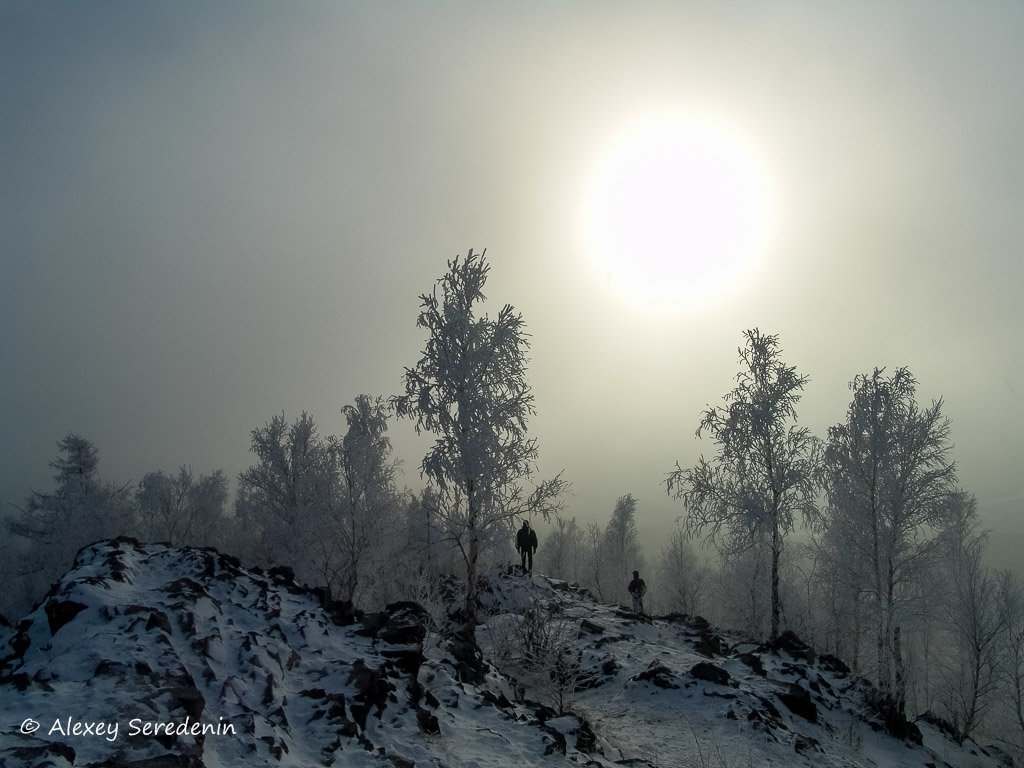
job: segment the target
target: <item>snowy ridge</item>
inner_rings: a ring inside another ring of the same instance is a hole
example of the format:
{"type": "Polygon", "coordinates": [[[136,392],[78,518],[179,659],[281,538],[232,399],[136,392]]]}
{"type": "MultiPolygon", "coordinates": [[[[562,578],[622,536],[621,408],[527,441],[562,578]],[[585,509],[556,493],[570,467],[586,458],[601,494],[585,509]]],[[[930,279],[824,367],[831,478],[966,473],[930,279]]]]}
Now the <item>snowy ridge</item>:
{"type": "Polygon", "coordinates": [[[593,729],[614,751],[606,756],[619,764],[659,767],[668,766],[864,766],[979,767],[1011,764],[999,749],[969,743],[959,747],[929,723],[910,724],[908,740],[897,739],[886,733],[883,718],[871,704],[873,688],[834,656],[818,655],[791,633],[784,633],[775,644],[758,644],[729,633],[718,632],[701,618],[678,615],[649,619],[617,606],[603,605],[573,585],[542,577],[496,581],[490,595],[493,614],[489,624],[503,628],[481,637],[502,636],[528,606],[540,606],[572,628],[579,654],[581,690],[572,696],[572,710],[585,715],[593,729]]]}
{"type": "Polygon", "coordinates": [[[850,675],[838,660],[817,657],[793,637],[776,650],[720,635],[700,620],[678,617],[646,621],[620,608],[599,604],[580,589],[542,577],[497,576],[480,595],[487,621],[478,634],[486,655],[502,655],[525,611],[541,605],[571,640],[579,661],[565,715],[523,697],[520,683],[487,665],[481,684],[460,683],[454,653],[422,608],[412,603],[395,604],[379,614],[355,616],[336,603],[323,607],[321,594],[296,586],[286,570],[252,571],[213,550],[181,549],[120,539],[83,548],[74,567],[37,608],[8,632],[0,668],[0,766],[24,766],[344,766],[441,767],[631,765],[659,767],[795,765],[856,766],[997,766],[1001,762],[973,745],[957,746],[923,723],[923,746],[902,742],[872,728],[866,684],[850,675]]]}

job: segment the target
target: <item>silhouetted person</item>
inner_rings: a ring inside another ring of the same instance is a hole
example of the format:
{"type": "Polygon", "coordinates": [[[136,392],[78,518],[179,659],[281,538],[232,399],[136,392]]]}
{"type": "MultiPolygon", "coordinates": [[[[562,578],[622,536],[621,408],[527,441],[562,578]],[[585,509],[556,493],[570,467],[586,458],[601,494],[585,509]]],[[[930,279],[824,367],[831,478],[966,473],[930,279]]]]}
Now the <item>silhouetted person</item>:
{"type": "Polygon", "coordinates": [[[645,613],[643,602],[643,598],[647,590],[646,584],[640,576],[638,571],[633,571],[633,577],[628,586],[629,595],[632,597],[633,609],[636,613],[643,614],[645,613]]]}
{"type": "Polygon", "coordinates": [[[516,547],[519,551],[521,555],[522,569],[527,573],[532,573],[532,568],[533,554],[536,550],[538,546],[538,540],[535,532],[531,528],[528,521],[524,521],[516,536],[516,547]]]}

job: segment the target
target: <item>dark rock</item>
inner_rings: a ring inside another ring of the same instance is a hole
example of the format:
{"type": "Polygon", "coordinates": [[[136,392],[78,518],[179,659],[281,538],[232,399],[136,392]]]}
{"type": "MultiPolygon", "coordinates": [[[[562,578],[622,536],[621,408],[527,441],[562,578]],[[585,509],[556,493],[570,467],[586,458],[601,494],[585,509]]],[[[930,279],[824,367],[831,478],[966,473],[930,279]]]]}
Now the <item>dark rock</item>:
{"type": "Polygon", "coordinates": [[[15,658],[23,658],[25,651],[31,646],[31,640],[28,631],[32,624],[31,619],[24,619],[16,626],[16,634],[8,641],[15,658]]]}
{"type": "Polygon", "coordinates": [[[836,677],[841,679],[849,676],[851,672],[850,668],[838,657],[831,654],[822,654],[819,658],[819,664],[825,670],[830,672],[836,677]]]}
{"type": "Polygon", "coordinates": [[[371,707],[375,707],[379,718],[388,702],[388,694],[395,690],[395,686],[390,682],[382,669],[373,669],[367,666],[363,659],[357,659],[352,666],[347,683],[355,688],[357,692],[350,706],[353,716],[361,729],[365,730],[367,717],[371,707]]]}
{"type": "Polygon", "coordinates": [[[199,720],[205,708],[205,700],[201,692],[193,685],[184,685],[170,688],[166,690],[170,695],[170,708],[182,710],[194,720],[199,720]]]}
{"type": "Polygon", "coordinates": [[[881,696],[876,694],[868,699],[881,719],[880,723],[874,719],[868,723],[874,729],[883,730],[896,738],[919,745],[923,745],[923,737],[918,726],[906,718],[904,707],[891,696],[881,696]]]}
{"type": "Polygon", "coordinates": [[[30,676],[26,673],[22,672],[8,676],[0,676],[0,684],[14,686],[16,690],[21,691],[27,690],[32,681],[30,676]]]}
{"type": "Polygon", "coordinates": [[[455,633],[449,642],[449,649],[453,656],[456,669],[460,682],[479,685],[483,683],[485,676],[485,666],[482,653],[477,644],[472,630],[461,629],[455,633]]]}
{"type": "Polygon", "coordinates": [[[753,672],[762,677],[766,677],[766,671],[760,656],[752,653],[742,653],[737,657],[740,661],[750,668],[753,672]]]}
{"type": "Polygon", "coordinates": [[[597,738],[587,720],[581,720],[576,733],[576,739],[575,746],[578,751],[585,754],[591,754],[597,750],[597,738]]]}
{"type": "Polygon", "coordinates": [[[728,686],[731,681],[731,677],[727,671],[713,664],[706,662],[699,662],[691,668],[690,673],[695,678],[723,686],[728,686]]]}
{"type": "Polygon", "coordinates": [[[176,580],[164,588],[170,597],[181,598],[194,600],[208,595],[206,591],[200,584],[187,577],[176,580]]]}
{"type": "Polygon", "coordinates": [[[351,601],[333,600],[329,599],[329,592],[325,589],[314,590],[321,597],[321,604],[328,617],[335,626],[349,626],[364,619],[363,612],[355,609],[351,601]]]}
{"type": "Polygon", "coordinates": [[[667,689],[677,689],[681,687],[674,682],[675,676],[668,668],[655,661],[649,665],[647,669],[633,677],[632,680],[637,681],[647,681],[660,688],[667,689]]]}
{"type": "Polygon", "coordinates": [[[694,647],[695,651],[709,658],[726,655],[729,651],[729,647],[722,638],[710,629],[701,629],[694,647]]]}
{"type": "Polygon", "coordinates": [[[220,568],[236,573],[241,572],[241,562],[237,557],[217,552],[218,564],[220,568]]]}
{"type": "Polygon", "coordinates": [[[773,641],[769,643],[769,647],[776,652],[784,652],[793,658],[803,660],[809,662],[814,662],[816,654],[813,649],[801,640],[796,634],[789,630],[787,630],[782,633],[773,641]]]}
{"type": "Polygon", "coordinates": [[[795,676],[801,679],[808,679],[808,673],[806,665],[802,664],[796,664],[785,662],[780,662],[779,669],[782,674],[795,676]]]}
{"type": "Polygon", "coordinates": [[[267,705],[274,701],[274,697],[275,679],[272,673],[268,672],[262,700],[262,705],[267,705]]]}
{"type": "Polygon", "coordinates": [[[534,714],[538,723],[543,725],[550,719],[557,717],[558,713],[551,707],[544,705],[542,705],[534,711],[534,714]]]}
{"type": "Polygon", "coordinates": [[[793,744],[794,750],[799,754],[803,754],[819,752],[823,752],[819,742],[814,738],[796,733],[793,744]]]}
{"type": "Polygon", "coordinates": [[[260,737],[260,741],[267,743],[269,752],[273,757],[279,761],[282,759],[283,755],[288,753],[287,744],[281,739],[271,735],[260,737]]]}
{"type": "Polygon", "coordinates": [[[795,684],[791,684],[786,692],[777,692],[776,695],[787,707],[794,714],[813,723],[818,723],[817,708],[811,699],[809,691],[800,686],[795,684]]]}
{"type": "MultiPolygon", "coordinates": [[[[73,764],[77,754],[72,747],[60,742],[49,742],[42,745],[36,745],[16,748],[11,750],[7,753],[10,757],[20,759],[19,765],[43,768],[50,768],[56,765],[53,758],[61,758],[69,764],[73,764]]],[[[0,756],[0,764],[6,768],[7,764],[0,756]]]]}
{"type": "Polygon", "coordinates": [[[165,613],[155,609],[150,615],[149,619],[145,627],[146,632],[155,628],[169,635],[173,634],[169,619],[165,613]]]}
{"type": "Polygon", "coordinates": [[[94,677],[115,677],[124,678],[126,671],[126,665],[121,662],[117,662],[106,659],[102,659],[98,664],[94,671],[94,677]]]}
{"type": "Polygon", "coordinates": [[[583,619],[580,624],[580,632],[578,637],[582,637],[584,632],[597,635],[603,634],[605,630],[604,627],[587,619],[583,619]]]}
{"type": "Polygon", "coordinates": [[[560,731],[549,726],[540,726],[549,740],[544,751],[545,756],[551,755],[556,753],[565,755],[567,750],[567,743],[564,734],[560,731]]]}
{"type": "Polygon", "coordinates": [[[295,588],[295,579],[294,570],[288,566],[273,566],[266,572],[272,584],[279,586],[290,587],[295,588]]]}
{"type": "Polygon", "coordinates": [[[512,704],[503,693],[495,694],[491,691],[483,688],[480,692],[481,697],[485,702],[494,707],[500,709],[507,709],[512,707],[512,704]]]}
{"type": "Polygon", "coordinates": [[[412,602],[399,602],[387,606],[384,612],[387,617],[377,636],[383,641],[393,644],[421,644],[425,637],[430,618],[426,610],[416,603],[412,602]]]}
{"type": "Polygon", "coordinates": [[[70,600],[59,601],[52,599],[46,602],[44,609],[48,620],[51,635],[56,634],[56,632],[68,623],[79,613],[87,607],[86,605],[70,600]]]}
{"type": "Polygon", "coordinates": [[[696,630],[709,630],[711,626],[709,622],[701,616],[697,615],[689,618],[689,622],[696,630]]]}
{"type": "Polygon", "coordinates": [[[435,735],[441,732],[438,718],[423,707],[417,707],[417,722],[421,731],[427,734],[435,735]]]}

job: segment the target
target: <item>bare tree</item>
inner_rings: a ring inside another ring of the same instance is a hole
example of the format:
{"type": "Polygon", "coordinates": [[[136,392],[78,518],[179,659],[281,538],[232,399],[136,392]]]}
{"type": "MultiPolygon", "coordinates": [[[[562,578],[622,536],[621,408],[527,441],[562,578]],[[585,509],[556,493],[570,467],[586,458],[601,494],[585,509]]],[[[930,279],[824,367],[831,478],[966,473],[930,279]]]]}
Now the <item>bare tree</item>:
{"type": "Polygon", "coordinates": [[[288,425],[283,414],[274,417],[262,427],[251,432],[251,448],[258,462],[241,473],[236,501],[236,514],[243,529],[252,542],[256,559],[264,564],[281,563],[296,569],[297,574],[308,580],[318,577],[310,555],[311,549],[331,505],[338,493],[336,459],[325,440],[319,435],[313,417],[305,412],[292,424],[288,425]]]}
{"type": "Polygon", "coordinates": [[[668,610],[689,614],[696,614],[704,602],[710,583],[711,569],[708,561],[699,562],[684,528],[675,527],[660,552],[658,562],[659,592],[663,597],[668,610]]]}
{"type": "Polygon", "coordinates": [[[327,578],[327,586],[340,585],[340,598],[352,603],[373,551],[381,548],[383,535],[397,523],[398,499],[395,484],[398,463],[392,456],[392,449],[387,434],[387,412],[382,399],[362,394],[357,397],[354,405],[346,405],[342,410],[347,422],[347,431],[342,439],[331,438],[329,443],[338,473],[338,489],[332,500],[325,535],[320,538],[320,568],[327,578]]]}
{"type": "Polygon", "coordinates": [[[996,572],[984,566],[983,557],[988,535],[977,529],[977,506],[974,497],[958,493],[954,520],[943,533],[941,543],[942,560],[949,582],[948,597],[945,602],[948,631],[948,657],[944,662],[945,708],[961,743],[972,735],[981,722],[998,688],[1003,635],[1010,626],[1011,617],[1006,596],[1011,588],[1009,574],[996,572]]]}
{"type": "Polygon", "coordinates": [[[736,553],[767,540],[771,553],[771,639],[778,636],[780,629],[779,565],[785,536],[792,531],[798,514],[811,521],[818,516],[814,496],[815,441],[806,428],[797,428],[795,407],[808,378],[782,362],[777,336],[762,334],[757,328],[744,332],[745,345],[738,350],[743,367],[737,376],[737,386],[724,397],[725,407],[709,407],[703,414],[696,435],[710,434],[719,451],[710,461],[701,456],[694,468],[683,469],[678,463],[665,482],[669,494],[682,500],[687,508],[686,525],[691,532],[704,532],[726,553],[736,553]]]}
{"type": "Polygon", "coordinates": [[[560,475],[527,489],[526,485],[534,475],[538,452],[535,439],[527,438],[527,418],[534,413],[534,401],[526,377],[528,341],[523,319],[509,304],[502,307],[496,318],[477,316],[476,306],[485,299],[483,289],[490,269],[484,253],[474,254],[471,249],[465,258],[455,257],[431,294],[422,295],[417,325],[428,332],[427,344],[417,366],[405,370],[405,393],[392,399],[398,415],[414,419],[417,432],[430,431],[437,438],[421,464],[422,474],[436,486],[437,518],[445,532],[457,545],[464,559],[466,589],[464,619],[465,638],[475,646],[477,580],[481,547],[488,539],[508,530],[516,518],[538,513],[545,518],[558,509],[558,498],[566,486],[560,475]]]}
{"type": "Polygon", "coordinates": [[[607,548],[607,540],[601,527],[596,521],[592,520],[587,523],[585,536],[586,558],[586,587],[592,590],[600,601],[605,601],[608,588],[606,546],[607,548]]]}
{"type": "Polygon", "coordinates": [[[906,368],[899,368],[887,379],[880,368],[869,375],[858,375],[851,384],[854,395],[845,422],[829,428],[820,472],[828,502],[826,526],[835,529],[849,557],[864,566],[854,574],[869,579],[863,586],[873,604],[877,680],[882,698],[889,698],[902,715],[905,693],[902,682],[896,634],[900,624],[900,609],[913,591],[914,579],[935,546],[937,532],[950,518],[956,475],[950,454],[949,421],[941,415],[942,400],[920,409],[915,399],[916,381],[906,368]]]}
{"type": "Polygon", "coordinates": [[[568,519],[561,516],[556,516],[554,529],[544,539],[538,553],[538,562],[543,572],[555,578],[576,582],[581,581],[585,557],[584,531],[578,524],[575,517],[568,519]]]}
{"type": "Polygon", "coordinates": [[[517,678],[523,682],[530,693],[555,709],[559,715],[570,711],[574,695],[580,688],[583,678],[582,657],[576,638],[579,631],[578,625],[566,617],[564,608],[556,602],[547,603],[534,599],[518,619],[515,629],[515,651],[508,665],[517,678]]]}
{"type": "Polygon", "coordinates": [[[607,572],[611,581],[609,597],[623,604],[627,603],[627,585],[629,581],[628,571],[643,568],[635,519],[638,502],[632,494],[627,493],[617,499],[604,534],[605,538],[604,554],[607,560],[607,572]]]}
{"type": "Polygon", "coordinates": [[[196,478],[190,468],[183,466],[174,477],[160,471],[148,473],[139,483],[135,495],[140,534],[143,538],[164,541],[177,545],[207,546],[211,544],[223,520],[228,493],[226,478],[220,470],[196,478]]]}
{"type": "Polygon", "coordinates": [[[828,525],[813,535],[811,549],[820,576],[818,587],[824,607],[818,618],[825,648],[832,653],[844,658],[855,672],[860,673],[863,663],[862,651],[865,634],[871,623],[866,614],[870,567],[856,549],[849,546],[850,534],[839,521],[830,521],[828,525]]]}
{"type": "Polygon", "coordinates": [[[1002,673],[1005,694],[1012,720],[1007,735],[1000,740],[1010,746],[1020,755],[1024,755],[1024,586],[1018,577],[1010,577],[1003,595],[1003,609],[1007,617],[1007,630],[1004,642],[1004,654],[1006,662],[1002,673]]]}

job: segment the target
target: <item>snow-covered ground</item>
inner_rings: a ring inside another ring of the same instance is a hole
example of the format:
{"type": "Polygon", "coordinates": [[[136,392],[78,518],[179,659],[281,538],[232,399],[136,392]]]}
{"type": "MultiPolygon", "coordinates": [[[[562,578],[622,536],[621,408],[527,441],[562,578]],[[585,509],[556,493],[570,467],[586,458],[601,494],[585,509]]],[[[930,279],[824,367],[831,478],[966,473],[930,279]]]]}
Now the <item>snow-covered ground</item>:
{"type": "Polygon", "coordinates": [[[481,684],[462,683],[451,647],[417,605],[400,603],[379,614],[355,618],[294,584],[286,572],[254,572],[211,550],[180,549],[121,540],[89,546],[43,604],[13,628],[0,628],[5,660],[0,670],[0,766],[86,765],[163,766],[313,765],[472,768],[523,766],[773,766],[997,766],[1001,762],[970,743],[960,748],[923,723],[923,747],[897,740],[881,731],[867,703],[868,685],[850,675],[837,660],[817,656],[794,639],[781,650],[744,642],[684,616],[645,620],[621,608],[599,604],[579,589],[544,577],[494,576],[481,597],[485,622],[477,633],[484,650],[511,678],[489,665],[481,684]],[[547,617],[542,628],[568,644],[574,663],[561,680],[562,700],[538,658],[525,667],[519,640],[526,615],[547,617]]]}

